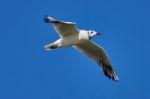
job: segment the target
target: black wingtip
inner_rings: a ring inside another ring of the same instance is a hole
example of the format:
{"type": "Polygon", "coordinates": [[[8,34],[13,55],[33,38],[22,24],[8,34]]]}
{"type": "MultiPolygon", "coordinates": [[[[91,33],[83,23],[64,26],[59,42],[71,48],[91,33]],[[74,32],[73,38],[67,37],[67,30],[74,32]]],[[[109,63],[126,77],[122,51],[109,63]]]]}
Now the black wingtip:
{"type": "Polygon", "coordinates": [[[60,23],[60,21],[56,20],[53,18],[47,15],[45,15],[44,18],[44,22],[47,23],[60,23]]]}
{"type": "Polygon", "coordinates": [[[45,15],[44,17],[49,17],[49,15],[45,15]]]}
{"type": "Polygon", "coordinates": [[[116,74],[112,73],[111,74],[104,70],[105,71],[103,71],[106,77],[108,77],[108,78],[113,80],[114,81],[118,82],[119,80],[116,74]]]}
{"type": "Polygon", "coordinates": [[[49,23],[49,18],[48,17],[50,16],[46,15],[45,15],[43,20],[44,20],[45,23],[49,23]]]}
{"type": "Polygon", "coordinates": [[[111,66],[107,65],[102,62],[101,64],[103,67],[103,71],[106,77],[108,77],[108,78],[113,80],[114,81],[119,81],[119,77],[118,79],[117,75],[115,71],[111,66]]]}

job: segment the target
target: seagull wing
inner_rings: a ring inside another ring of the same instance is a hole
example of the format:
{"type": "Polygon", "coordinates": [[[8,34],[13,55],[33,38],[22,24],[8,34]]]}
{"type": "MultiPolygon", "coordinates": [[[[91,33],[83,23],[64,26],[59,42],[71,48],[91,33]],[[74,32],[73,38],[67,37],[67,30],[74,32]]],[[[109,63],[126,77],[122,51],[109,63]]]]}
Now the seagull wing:
{"type": "Polygon", "coordinates": [[[54,28],[59,35],[61,37],[65,37],[78,33],[78,29],[76,27],[76,23],[70,22],[59,21],[54,19],[54,18],[47,16],[46,16],[44,20],[45,22],[49,22],[53,24],[54,28]]]}
{"type": "Polygon", "coordinates": [[[103,69],[104,74],[110,79],[114,80],[118,80],[118,78],[116,73],[110,61],[105,52],[103,48],[99,46],[92,42],[92,41],[89,40],[87,41],[86,42],[75,45],[73,47],[83,53],[89,57],[101,66],[103,69]]]}

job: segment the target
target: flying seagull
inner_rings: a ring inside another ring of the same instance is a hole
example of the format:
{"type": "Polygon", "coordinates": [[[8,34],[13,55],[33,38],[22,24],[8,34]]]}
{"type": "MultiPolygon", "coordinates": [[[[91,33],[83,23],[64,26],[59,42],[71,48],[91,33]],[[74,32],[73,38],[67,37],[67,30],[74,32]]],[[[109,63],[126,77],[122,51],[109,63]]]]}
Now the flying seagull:
{"type": "Polygon", "coordinates": [[[71,46],[87,56],[93,60],[99,65],[103,68],[103,71],[106,76],[110,79],[117,81],[118,79],[117,75],[108,57],[103,48],[99,46],[93,42],[91,41],[91,37],[92,38],[97,35],[101,35],[101,33],[91,30],[80,30],[76,28],[76,23],[72,22],[66,22],[57,20],[49,16],[45,16],[44,19],[45,22],[47,23],[51,23],[54,27],[54,28],[59,35],[60,37],[60,39],[56,40],[56,41],[45,46],[45,49],[48,50],[52,50],[56,48],[62,48],[71,46]]]}

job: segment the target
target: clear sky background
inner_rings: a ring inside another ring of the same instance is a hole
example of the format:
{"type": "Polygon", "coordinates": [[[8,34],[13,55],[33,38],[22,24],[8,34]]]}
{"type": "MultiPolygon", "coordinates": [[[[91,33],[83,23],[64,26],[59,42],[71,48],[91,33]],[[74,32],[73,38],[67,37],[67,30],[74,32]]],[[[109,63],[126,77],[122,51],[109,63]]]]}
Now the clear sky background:
{"type": "Polygon", "coordinates": [[[150,1],[146,0],[75,0],[0,0],[0,34],[1,32],[0,41],[1,46],[0,57],[1,60],[0,65],[0,99],[150,99],[150,72],[149,74],[150,67],[150,28],[150,1]],[[92,61],[72,48],[58,49],[48,52],[44,50],[43,46],[56,40],[58,36],[50,24],[44,24],[43,19],[44,15],[48,15],[60,20],[76,22],[79,29],[95,30],[103,33],[103,35],[92,39],[94,41],[105,49],[109,56],[118,74],[120,81],[118,82],[114,82],[105,77],[100,67],[92,61]]]}

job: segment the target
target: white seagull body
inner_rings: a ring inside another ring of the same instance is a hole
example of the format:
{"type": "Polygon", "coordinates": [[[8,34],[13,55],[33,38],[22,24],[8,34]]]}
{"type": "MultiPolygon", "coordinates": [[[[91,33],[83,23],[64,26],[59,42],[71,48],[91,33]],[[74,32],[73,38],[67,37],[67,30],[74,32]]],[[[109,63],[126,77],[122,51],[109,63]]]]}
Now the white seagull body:
{"type": "Polygon", "coordinates": [[[60,48],[72,46],[76,49],[83,53],[87,56],[92,59],[102,67],[103,69],[104,74],[110,79],[114,80],[118,80],[117,74],[116,73],[108,57],[102,47],[99,46],[91,41],[90,39],[95,36],[99,34],[101,34],[100,33],[93,31],[79,30],[76,28],[76,24],[72,22],[66,22],[55,20],[54,18],[47,16],[46,15],[45,19],[44,19],[46,23],[52,23],[55,29],[59,35],[60,37],[61,38],[52,43],[45,46],[46,51],[47,50],[51,50],[56,48],[60,48]]]}

